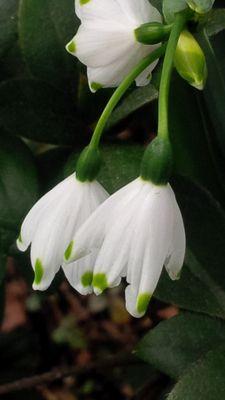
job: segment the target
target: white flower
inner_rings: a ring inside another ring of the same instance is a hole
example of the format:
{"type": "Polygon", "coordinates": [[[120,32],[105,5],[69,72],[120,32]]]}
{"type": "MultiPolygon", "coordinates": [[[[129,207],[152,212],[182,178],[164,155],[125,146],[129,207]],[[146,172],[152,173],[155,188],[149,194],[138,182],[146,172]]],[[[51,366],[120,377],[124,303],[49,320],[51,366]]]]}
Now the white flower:
{"type": "MultiPolygon", "coordinates": [[[[31,261],[35,274],[35,279],[33,285],[33,289],[43,290],[47,289],[63,262],[63,258],[65,250],[77,230],[81,225],[90,215],[108,196],[106,192],[97,181],[89,182],[81,182],[76,179],[76,175],[73,174],[61,182],[38,201],[28,213],[22,225],[20,235],[17,241],[17,246],[21,251],[25,251],[31,243],[31,261]]],[[[73,265],[64,267],[69,269],[65,273],[69,280],[73,277],[72,285],[82,291],[80,284],[83,274],[91,271],[93,263],[93,256],[89,256],[83,262],[73,263],[73,265]],[[72,269],[78,267],[75,274],[72,269]],[[87,262],[91,263],[87,269],[87,262]]],[[[84,292],[89,288],[85,285],[84,292]]]]}
{"type": "MultiPolygon", "coordinates": [[[[66,46],[67,50],[87,66],[87,71],[90,88],[94,91],[101,87],[116,87],[136,65],[142,59],[148,54],[152,52],[159,45],[145,45],[138,42],[135,36],[135,29],[147,22],[161,22],[162,18],[159,12],[146,0],[75,0],[75,10],[77,15],[81,21],[81,24],[76,35],[66,46]]],[[[157,61],[148,67],[136,80],[138,86],[146,85],[150,81],[151,72],[157,63],[157,61]]]]}
{"type": "Polygon", "coordinates": [[[185,235],[182,217],[172,189],[169,184],[157,186],[148,181],[138,178],[117,192],[103,203],[88,219],[77,232],[74,239],[69,260],[76,259],[88,253],[92,249],[100,249],[94,266],[93,285],[95,293],[99,294],[107,287],[112,287],[118,285],[122,277],[126,277],[128,284],[126,290],[126,307],[133,316],[140,317],[145,313],[150,299],[155,289],[164,264],[171,279],[178,279],[181,268],[183,264],[185,252],[185,235]]]}

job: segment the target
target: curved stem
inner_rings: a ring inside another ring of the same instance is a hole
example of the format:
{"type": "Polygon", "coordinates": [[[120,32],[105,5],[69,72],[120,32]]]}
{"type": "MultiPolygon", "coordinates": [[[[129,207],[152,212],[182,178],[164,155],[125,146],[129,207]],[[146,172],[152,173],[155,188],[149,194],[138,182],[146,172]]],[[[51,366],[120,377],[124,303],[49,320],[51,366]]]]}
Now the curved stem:
{"type": "Polygon", "coordinates": [[[166,45],[162,45],[162,46],[153,51],[152,53],[143,59],[141,61],[130,73],[122,82],[116,90],[110,99],[103,112],[97,124],[90,142],[90,146],[94,147],[98,147],[101,136],[104,129],[107,121],[110,115],[117,104],[127,90],[138,76],[152,63],[159,58],[165,53],[166,45]]]}
{"type": "Polygon", "coordinates": [[[158,136],[164,139],[168,138],[169,133],[168,124],[168,104],[170,84],[173,67],[174,56],[179,38],[180,35],[184,27],[187,18],[185,14],[179,12],[176,16],[171,32],[168,43],[164,60],[161,78],[159,93],[159,101],[158,124],[158,136]]]}

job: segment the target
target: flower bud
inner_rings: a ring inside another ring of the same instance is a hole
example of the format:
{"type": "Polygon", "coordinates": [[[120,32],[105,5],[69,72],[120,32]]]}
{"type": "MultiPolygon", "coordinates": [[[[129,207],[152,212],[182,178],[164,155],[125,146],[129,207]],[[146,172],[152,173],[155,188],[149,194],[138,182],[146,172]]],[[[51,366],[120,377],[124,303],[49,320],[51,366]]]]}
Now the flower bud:
{"type": "Polygon", "coordinates": [[[173,159],[172,154],[172,150],[170,142],[168,140],[156,137],[149,145],[145,151],[142,161],[141,166],[141,175],[142,179],[150,181],[157,185],[163,185],[167,184],[172,172],[173,159]]]}
{"type": "Polygon", "coordinates": [[[196,40],[191,33],[185,30],[181,34],[178,43],[175,55],[174,62],[176,68],[181,77],[187,81],[191,85],[200,90],[203,90],[207,77],[207,71],[206,60],[203,52],[201,48],[196,40]]]}
{"type": "Polygon", "coordinates": [[[186,0],[189,7],[197,13],[199,14],[203,14],[209,12],[213,6],[215,0],[186,0]]]}
{"type": "Polygon", "coordinates": [[[138,42],[145,44],[151,45],[159,43],[167,39],[169,36],[171,29],[171,25],[163,25],[162,23],[156,22],[152,22],[154,23],[147,23],[143,24],[136,29],[135,30],[135,35],[138,42]]]}
{"type": "Polygon", "coordinates": [[[80,155],[80,156],[77,163],[76,170],[76,176],[78,180],[82,182],[95,180],[96,176],[97,176],[101,166],[101,158],[100,151],[94,147],[87,146],[84,149],[80,155]]]}

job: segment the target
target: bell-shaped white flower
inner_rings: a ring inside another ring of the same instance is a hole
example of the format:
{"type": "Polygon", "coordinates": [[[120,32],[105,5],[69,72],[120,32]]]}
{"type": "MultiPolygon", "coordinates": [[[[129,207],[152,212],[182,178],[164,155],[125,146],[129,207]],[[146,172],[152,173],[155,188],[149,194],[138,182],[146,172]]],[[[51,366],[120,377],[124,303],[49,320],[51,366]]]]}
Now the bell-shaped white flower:
{"type": "Polygon", "coordinates": [[[96,294],[100,294],[105,288],[118,285],[125,275],[129,285],[126,289],[126,307],[133,316],[140,317],[145,313],[150,299],[155,289],[164,265],[171,279],[178,279],[181,268],[183,264],[185,252],[185,234],[182,217],[172,189],[169,184],[165,185],[156,185],[148,181],[138,178],[117,192],[102,204],[98,208],[79,229],[73,240],[73,245],[70,250],[70,256],[68,261],[76,259],[88,253],[93,249],[99,249],[95,263],[92,283],[96,294]]]}
{"type": "MultiPolygon", "coordinates": [[[[158,10],[151,5],[148,0],[90,0],[86,1],[80,0],[75,0],[75,10],[77,15],[81,21],[81,24],[76,35],[66,46],[67,50],[87,66],[87,71],[90,88],[94,91],[101,87],[116,87],[136,65],[143,58],[154,50],[159,45],[145,45],[138,42],[135,33],[135,29],[141,25],[148,22],[161,22],[162,18],[158,10]]],[[[148,67],[136,80],[138,86],[146,85],[150,81],[151,72],[157,63],[157,61],[148,67]]]]}
{"type": "MultiPolygon", "coordinates": [[[[33,289],[44,290],[48,288],[52,280],[62,264],[65,250],[77,230],[97,207],[108,197],[107,193],[97,181],[89,182],[81,182],[76,178],[76,174],[73,174],[61,182],[38,201],[28,213],[22,225],[20,235],[17,241],[17,246],[21,251],[25,251],[31,243],[31,262],[35,273],[35,277],[33,285],[33,289]]],[[[66,274],[69,280],[73,277],[72,285],[82,291],[79,283],[85,280],[84,293],[87,288],[87,281],[83,277],[93,266],[94,261],[92,257],[88,256],[84,261],[80,261],[74,265],[64,267],[66,274]],[[74,274],[73,269],[77,266],[77,270],[74,274]],[[87,262],[90,263],[88,270],[87,266],[87,262]]]]}

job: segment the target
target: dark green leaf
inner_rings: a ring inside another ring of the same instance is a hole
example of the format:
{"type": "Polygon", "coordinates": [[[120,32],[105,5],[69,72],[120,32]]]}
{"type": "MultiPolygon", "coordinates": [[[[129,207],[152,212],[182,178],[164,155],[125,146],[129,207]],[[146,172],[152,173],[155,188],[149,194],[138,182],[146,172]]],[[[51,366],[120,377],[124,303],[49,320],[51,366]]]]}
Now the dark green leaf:
{"type": "Polygon", "coordinates": [[[225,9],[213,9],[207,18],[207,20],[205,26],[206,31],[209,37],[217,34],[221,31],[225,29],[225,9]]]}
{"type": "Polygon", "coordinates": [[[162,4],[163,0],[149,0],[151,4],[155,7],[161,12],[162,12],[162,4]]]}
{"type": "Polygon", "coordinates": [[[151,330],[139,343],[136,350],[137,356],[149,363],[161,371],[176,379],[183,374],[184,370],[210,350],[219,344],[224,342],[225,332],[225,323],[220,320],[201,315],[188,313],[184,313],[167,321],[160,323],[155,329],[151,330]]]}
{"type": "Polygon", "coordinates": [[[189,177],[197,181],[202,185],[207,188],[220,200],[222,195],[219,183],[220,176],[217,174],[221,171],[216,167],[212,160],[218,161],[217,157],[212,158],[212,148],[208,140],[208,127],[206,119],[206,113],[201,113],[200,106],[202,99],[201,93],[190,87],[175,74],[173,79],[170,100],[170,108],[169,119],[171,139],[174,153],[175,169],[176,173],[189,177]]]}
{"type": "Polygon", "coordinates": [[[224,264],[225,254],[224,240],[225,234],[225,215],[224,211],[221,207],[212,197],[207,191],[183,178],[176,181],[174,185],[175,192],[183,215],[187,238],[187,244],[188,248],[186,260],[187,266],[183,268],[183,272],[179,281],[175,282],[171,282],[165,273],[160,282],[156,296],[165,301],[177,304],[181,307],[191,310],[198,311],[217,316],[225,317],[225,269],[220,267],[224,264]]]}
{"type": "Polygon", "coordinates": [[[25,59],[33,75],[49,82],[53,83],[57,86],[61,85],[65,86],[66,93],[69,89],[65,85],[71,79],[72,86],[76,86],[76,62],[74,58],[65,51],[65,46],[72,38],[76,32],[79,21],[75,18],[74,5],[74,0],[21,0],[19,18],[19,35],[21,44],[25,59]]]}
{"type": "Polygon", "coordinates": [[[19,0],[1,0],[0,5],[0,58],[10,46],[12,46],[17,37],[17,15],[19,0]]]}
{"type": "Polygon", "coordinates": [[[165,19],[167,23],[172,23],[174,20],[175,14],[187,8],[187,5],[186,0],[163,0],[163,14],[165,19]]]}
{"type": "Polygon", "coordinates": [[[79,140],[84,143],[87,135],[85,139],[85,130],[82,123],[75,118],[75,110],[69,107],[62,92],[43,81],[36,79],[16,79],[3,82],[0,85],[0,122],[6,131],[13,135],[18,135],[30,138],[33,140],[51,143],[62,144],[75,143],[79,140]]]}
{"type": "Polygon", "coordinates": [[[206,105],[207,110],[206,112],[210,119],[214,132],[211,133],[215,135],[214,140],[216,139],[220,149],[220,150],[225,158],[225,120],[224,116],[225,100],[225,81],[223,73],[221,69],[223,53],[220,54],[221,59],[217,58],[213,48],[207,36],[206,32],[203,32],[197,36],[205,54],[207,62],[208,70],[208,78],[207,83],[205,89],[203,93],[206,105]]]}
{"type": "Polygon", "coordinates": [[[205,357],[201,359],[188,369],[182,377],[168,397],[168,400],[217,400],[225,398],[225,382],[224,378],[225,370],[225,345],[223,344],[216,349],[208,352],[205,357]]]}
{"type": "Polygon", "coordinates": [[[133,112],[137,110],[143,106],[158,98],[158,93],[154,86],[153,85],[149,85],[144,87],[138,88],[134,90],[125,98],[123,100],[120,104],[115,110],[112,114],[108,121],[107,126],[107,128],[111,128],[111,127],[119,122],[123,119],[128,116],[133,112]]]}
{"type": "Polygon", "coordinates": [[[11,137],[6,137],[2,135],[0,137],[0,223],[1,245],[3,242],[5,251],[6,251],[10,243],[12,243],[18,233],[20,223],[27,212],[34,203],[37,198],[38,192],[38,185],[36,169],[33,158],[29,150],[21,140],[11,137]]]}

